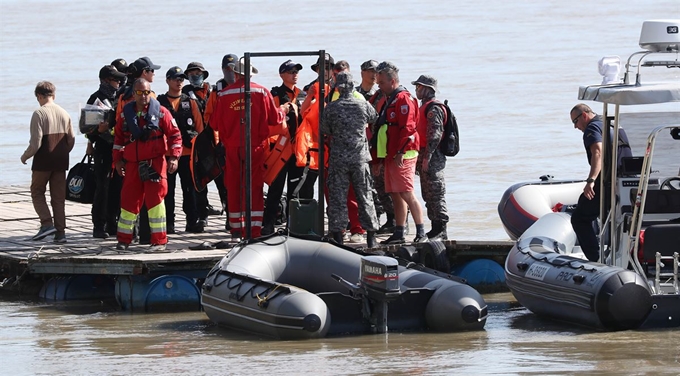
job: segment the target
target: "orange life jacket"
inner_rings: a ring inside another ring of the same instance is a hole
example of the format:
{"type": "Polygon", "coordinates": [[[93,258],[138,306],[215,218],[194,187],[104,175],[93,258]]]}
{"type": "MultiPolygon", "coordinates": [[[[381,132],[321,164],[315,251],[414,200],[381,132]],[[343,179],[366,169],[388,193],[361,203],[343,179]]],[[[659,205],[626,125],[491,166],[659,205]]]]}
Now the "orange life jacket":
{"type": "MultiPolygon", "coordinates": [[[[303,120],[296,133],[295,140],[295,148],[296,162],[297,166],[302,167],[309,165],[309,169],[318,170],[319,163],[318,159],[319,149],[319,104],[315,101],[306,111],[303,115],[303,120]]],[[[330,85],[325,85],[325,92],[328,93],[330,89],[330,85]]],[[[319,82],[314,83],[317,89],[316,92],[319,93],[319,82]]],[[[326,165],[328,156],[326,153],[326,165]]],[[[314,98],[318,101],[320,98],[314,98]]]]}

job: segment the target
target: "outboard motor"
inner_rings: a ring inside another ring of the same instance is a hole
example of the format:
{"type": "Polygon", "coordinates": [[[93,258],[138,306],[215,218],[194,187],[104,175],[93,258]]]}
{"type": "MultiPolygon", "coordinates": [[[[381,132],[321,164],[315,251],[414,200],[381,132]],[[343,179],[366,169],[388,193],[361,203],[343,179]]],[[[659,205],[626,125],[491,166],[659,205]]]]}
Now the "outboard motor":
{"type": "Polygon", "coordinates": [[[334,274],[332,275],[335,279],[349,287],[354,297],[362,301],[362,312],[363,316],[371,325],[373,332],[378,333],[387,333],[388,302],[397,298],[401,294],[399,283],[398,261],[394,258],[383,256],[364,256],[361,261],[359,284],[355,285],[334,274]]]}

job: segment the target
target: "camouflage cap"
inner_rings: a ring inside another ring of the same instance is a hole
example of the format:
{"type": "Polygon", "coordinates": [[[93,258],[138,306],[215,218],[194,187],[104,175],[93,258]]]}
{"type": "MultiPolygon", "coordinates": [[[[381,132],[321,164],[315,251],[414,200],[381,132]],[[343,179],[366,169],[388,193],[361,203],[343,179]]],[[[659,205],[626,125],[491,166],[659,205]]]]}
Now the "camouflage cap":
{"type": "Polygon", "coordinates": [[[416,81],[412,81],[411,84],[414,85],[420,85],[424,86],[429,87],[436,91],[437,89],[437,81],[433,76],[427,75],[421,75],[416,81]]]}
{"type": "Polygon", "coordinates": [[[342,92],[350,91],[354,88],[354,84],[352,74],[346,71],[344,71],[337,74],[335,81],[336,87],[342,92]]]}

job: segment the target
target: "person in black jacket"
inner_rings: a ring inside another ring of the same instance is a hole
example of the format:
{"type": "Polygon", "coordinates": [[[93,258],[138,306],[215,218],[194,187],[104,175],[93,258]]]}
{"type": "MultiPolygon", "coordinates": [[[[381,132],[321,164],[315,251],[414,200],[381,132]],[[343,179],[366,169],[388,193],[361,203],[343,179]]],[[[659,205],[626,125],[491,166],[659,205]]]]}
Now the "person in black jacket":
{"type": "MultiPolygon", "coordinates": [[[[93,238],[106,238],[111,234],[116,232],[117,216],[120,210],[119,195],[121,184],[121,177],[112,173],[112,161],[113,131],[115,120],[112,115],[108,120],[100,123],[98,128],[93,129],[90,133],[86,134],[88,141],[87,154],[94,157],[96,184],[94,200],[92,208],[93,238]]],[[[125,73],[118,71],[113,65],[105,65],[99,72],[100,85],[98,90],[93,93],[86,103],[92,106],[97,100],[112,109],[121,83],[126,77],[125,73]]]]}

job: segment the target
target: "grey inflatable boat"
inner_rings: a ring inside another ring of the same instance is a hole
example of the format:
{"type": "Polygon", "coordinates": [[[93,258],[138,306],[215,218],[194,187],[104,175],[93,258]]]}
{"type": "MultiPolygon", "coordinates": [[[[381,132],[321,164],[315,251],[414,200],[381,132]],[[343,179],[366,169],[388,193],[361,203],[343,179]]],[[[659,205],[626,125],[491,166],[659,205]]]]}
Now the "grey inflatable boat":
{"type": "Polygon", "coordinates": [[[444,332],[483,329],[487,315],[486,303],[476,290],[451,276],[410,263],[403,265],[394,257],[369,255],[362,252],[317,238],[300,238],[276,234],[270,237],[257,239],[237,245],[210,271],[202,287],[202,305],[209,318],[220,325],[259,335],[281,339],[303,339],[345,334],[378,333],[389,331],[427,331],[444,332]]]}

